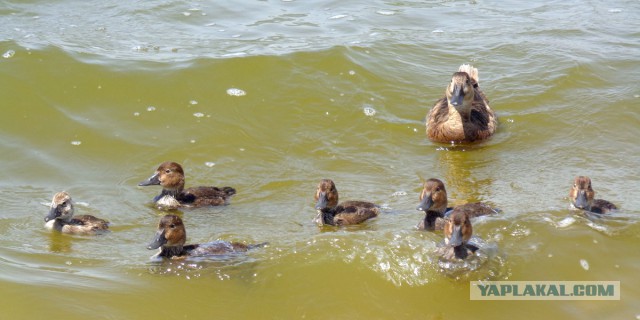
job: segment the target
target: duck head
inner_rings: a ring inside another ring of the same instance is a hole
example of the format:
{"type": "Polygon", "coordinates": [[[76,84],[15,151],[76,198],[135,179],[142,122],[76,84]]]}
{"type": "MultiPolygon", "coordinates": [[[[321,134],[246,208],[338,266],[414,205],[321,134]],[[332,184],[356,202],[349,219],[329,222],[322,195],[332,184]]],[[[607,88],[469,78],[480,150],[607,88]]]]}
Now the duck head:
{"type": "Polygon", "coordinates": [[[470,76],[465,72],[457,72],[453,74],[452,79],[446,90],[446,97],[449,105],[454,107],[460,111],[467,111],[471,106],[475,93],[473,85],[470,76]]]}
{"type": "Polygon", "coordinates": [[[434,211],[439,213],[443,216],[447,208],[448,203],[446,190],[443,182],[438,179],[432,178],[425,181],[423,189],[420,195],[420,204],[416,208],[416,210],[425,211],[434,211]]]}
{"type": "Polygon", "coordinates": [[[591,185],[591,179],[586,176],[578,176],[574,179],[574,183],[570,191],[569,196],[571,200],[572,205],[576,208],[584,210],[590,210],[594,199],[595,193],[591,185]]]}
{"type": "Polygon", "coordinates": [[[175,215],[165,215],[159,222],[155,235],[151,243],[146,248],[150,250],[161,248],[161,252],[166,250],[176,252],[180,252],[185,244],[186,238],[186,231],[181,218],[175,215]]]}
{"type": "Polygon", "coordinates": [[[174,195],[180,193],[184,188],[185,180],[183,168],[177,163],[168,161],[161,164],[153,175],[146,180],[139,183],[138,186],[162,185],[163,189],[163,194],[170,194],[174,195]]]}
{"type": "Polygon", "coordinates": [[[44,219],[45,222],[55,219],[59,219],[65,221],[69,221],[72,219],[74,212],[74,208],[72,200],[70,196],[66,191],[55,193],[50,206],[50,210],[48,214],[44,219]]]}
{"type": "Polygon", "coordinates": [[[320,211],[326,208],[335,208],[338,204],[338,192],[335,185],[333,181],[329,179],[323,179],[319,184],[315,193],[314,198],[316,202],[315,209],[320,211]]]}
{"type": "Polygon", "coordinates": [[[461,211],[454,210],[450,216],[446,220],[444,228],[445,239],[445,243],[451,246],[456,247],[460,246],[467,243],[471,237],[473,232],[471,223],[469,218],[467,214],[461,211]]]}

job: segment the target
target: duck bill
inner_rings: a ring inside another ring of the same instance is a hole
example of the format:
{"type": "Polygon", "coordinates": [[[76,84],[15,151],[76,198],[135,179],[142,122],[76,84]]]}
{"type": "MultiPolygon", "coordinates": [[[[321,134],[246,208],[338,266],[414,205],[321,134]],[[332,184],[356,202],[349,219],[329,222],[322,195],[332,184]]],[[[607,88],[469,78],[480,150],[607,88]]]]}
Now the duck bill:
{"type": "Polygon", "coordinates": [[[146,180],[139,183],[138,186],[139,186],[160,185],[159,174],[160,173],[156,173],[146,180]]]}
{"type": "Polygon", "coordinates": [[[167,240],[165,237],[165,233],[164,229],[157,231],[152,241],[147,247],[147,249],[151,250],[156,249],[166,244],[167,240]]]}
{"type": "Polygon", "coordinates": [[[452,95],[449,101],[450,104],[454,106],[461,106],[464,98],[464,94],[461,86],[456,85],[453,90],[452,95]]]}
{"type": "Polygon", "coordinates": [[[463,241],[462,228],[463,227],[454,225],[453,228],[451,236],[449,240],[449,245],[456,247],[462,245],[463,241]]]}
{"type": "Polygon", "coordinates": [[[57,207],[52,207],[49,212],[45,218],[44,219],[45,222],[47,222],[51,220],[55,219],[59,216],[60,216],[59,212],[57,209],[57,207]]]}
{"type": "Polygon", "coordinates": [[[579,209],[585,209],[588,207],[588,203],[586,193],[585,191],[579,191],[577,196],[575,202],[574,206],[579,209]]]}
{"type": "Polygon", "coordinates": [[[327,196],[325,192],[321,192],[318,198],[318,200],[315,206],[316,211],[317,210],[320,210],[326,208],[328,204],[328,201],[327,196]]]}
{"type": "Polygon", "coordinates": [[[433,205],[433,201],[430,195],[430,194],[426,196],[425,196],[420,203],[416,208],[416,210],[425,211],[426,211],[433,205]]]}

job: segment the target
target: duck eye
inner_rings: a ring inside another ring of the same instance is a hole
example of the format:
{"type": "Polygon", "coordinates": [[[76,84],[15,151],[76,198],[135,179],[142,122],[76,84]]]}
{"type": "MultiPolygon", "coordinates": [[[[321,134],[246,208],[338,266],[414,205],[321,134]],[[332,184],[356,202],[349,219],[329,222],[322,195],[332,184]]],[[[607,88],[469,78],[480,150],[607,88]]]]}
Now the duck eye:
{"type": "Polygon", "coordinates": [[[170,228],[174,229],[172,228],[175,228],[175,224],[171,224],[170,227],[170,228]]]}
{"type": "Polygon", "coordinates": [[[169,173],[172,171],[170,169],[166,169],[165,172],[165,173],[169,173]]]}

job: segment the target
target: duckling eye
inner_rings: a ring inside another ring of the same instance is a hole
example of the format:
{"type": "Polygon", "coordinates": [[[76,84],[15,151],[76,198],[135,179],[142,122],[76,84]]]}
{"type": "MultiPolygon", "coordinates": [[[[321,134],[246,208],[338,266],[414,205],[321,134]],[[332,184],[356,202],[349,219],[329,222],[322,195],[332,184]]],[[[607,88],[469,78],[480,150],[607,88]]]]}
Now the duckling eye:
{"type": "Polygon", "coordinates": [[[165,172],[165,173],[169,173],[172,171],[170,169],[166,169],[165,172]]]}
{"type": "Polygon", "coordinates": [[[172,228],[175,228],[175,224],[171,224],[170,227],[170,228],[174,229],[172,228]]]}

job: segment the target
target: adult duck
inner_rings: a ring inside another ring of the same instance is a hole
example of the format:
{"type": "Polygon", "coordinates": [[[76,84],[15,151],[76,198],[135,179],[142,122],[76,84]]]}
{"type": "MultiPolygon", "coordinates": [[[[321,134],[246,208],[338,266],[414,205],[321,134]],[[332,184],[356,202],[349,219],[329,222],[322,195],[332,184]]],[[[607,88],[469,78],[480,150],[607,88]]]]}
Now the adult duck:
{"type": "Polygon", "coordinates": [[[91,215],[82,215],[74,216],[75,210],[73,200],[67,192],[63,191],[55,194],[53,197],[48,215],[44,219],[46,228],[68,234],[81,234],[86,235],[102,233],[108,230],[109,222],[91,215]]]}
{"type": "Polygon", "coordinates": [[[453,210],[464,212],[470,217],[475,217],[497,213],[497,210],[484,203],[470,203],[459,205],[454,208],[448,206],[447,192],[444,183],[438,179],[432,178],[425,181],[420,197],[420,203],[415,210],[425,211],[425,216],[416,227],[421,230],[442,230],[444,226],[445,222],[444,218],[453,210]]]}
{"type": "Polygon", "coordinates": [[[479,87],[478,69],[466,64],[462,64],[457,72],[453,74],[450,84],[447,86],[444,97],[438,100],[427,116],[426,127],[427,136],[431,141],[442,143],[468,143],[485,140],[495,133],[498,125],[497,117],[489,106],[488,100],[479,87]]]}
{"type": "Polygon", "coordinates": [[[594,199],[595,195],[595,192],[592,187],[591,179],[586,176],[578,176],[574,179],[574,183],[570,190],[569,196],[572,206],[575,208],[599,214],[604,214],[617,209],[617,207],[612,203],[606,200],[600,199],[594,199]]]}
{"type": "Polygon", "coordinates": [[[326,225],[338,226],[358,224],[375,217],[379,216],[379,207],[371,202],[361,201],[345,201],[339,204],[338,202],[339,198],[338,191],[334,182],[330,179],[322,179],[318,186],[314,198],[316,202],[315,208],[318,212],[314,220],[319,226],[326,225]]]}
{"type": "Polygon", "coordinates": [[[229,187],[220,188],[211,186],[203,186],[184,189],[185,183],[185,178],[184,171],[181,165],[175,162],[168,161],[161,164],[150,178],[138,184],[140,186],[161,185],[163,189],[161,193],[152,200],[159,206],[164,209],[175,209],[179,207],[191,207],[218,206],[228,204],[230,197],[236,193],[236,189],[229,187]]]}

